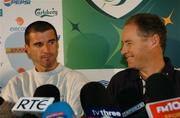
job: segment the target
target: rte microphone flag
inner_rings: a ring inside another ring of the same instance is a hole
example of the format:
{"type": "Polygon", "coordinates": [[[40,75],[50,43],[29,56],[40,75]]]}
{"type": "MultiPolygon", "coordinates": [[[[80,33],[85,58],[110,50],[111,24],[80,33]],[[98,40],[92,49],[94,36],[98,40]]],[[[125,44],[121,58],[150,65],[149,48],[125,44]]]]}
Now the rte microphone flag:
{"type": "Polygon", "coordinates": [[[33,97],[21,97],[14,106],[11,111],[17,116],[25,118],[34,118],[41,117],[42,114],[46,109],[49,105],[60,100],[60,93],[57,87],[51,84],[44,84],[46,85],[39,86],[35,91],[33,97]]]}
{"type": "Polygon", "coordinates": [[[17,102],[12,109],[12,112],[16,114],[18,116],[22,116],[23,114],[28,113],[39,114],[45,111],[48,106],[53,103],[54,99],[53,97],[21,97],[17,102]]]}
{"type": "Polygon", "coordinates": [[[175,98],[166,100],[160,101],[155,102],[146,104],[146,108],[149,118],[180,118],[180,97],[175,98]]]}

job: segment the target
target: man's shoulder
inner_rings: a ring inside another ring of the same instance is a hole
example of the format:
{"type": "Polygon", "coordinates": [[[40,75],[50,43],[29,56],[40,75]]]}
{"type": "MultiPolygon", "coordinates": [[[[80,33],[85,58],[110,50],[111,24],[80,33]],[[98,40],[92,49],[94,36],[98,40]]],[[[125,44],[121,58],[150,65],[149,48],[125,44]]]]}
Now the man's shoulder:
{"type": "Polygon", "coordinates": [[[85,75],[79,71],[71,69],[67,67],[64,67],[64,70],[62,72],[64,76],[67,80],[68,81],[83,81],[81,82],[86,81],[87,81],[87,77],[85,75]]]}
{"type": "Polygon", "coordinates": [[[126,69],[121,71],[120,71],[113,76],[113,78],[116,77],[125,77],[136,76],[138,72],[137,70],[129,68],[126,69]]]}
{"type": "Polygon", "coordinates": [[[180,81],[180,69],[178,68],[174,68],[174,72],[175,72],[174,76],[176,80],[180,81]]]}
{"type": "Polygon", "coordinates": [[[127,69],[120,71],[113,76],[110,81],[112,83],[117,83],[130,82],[134,80],[135,78],[140,77],[138,75],[138,71],[137,70],[128,68],[129,69],[127,69]]]}

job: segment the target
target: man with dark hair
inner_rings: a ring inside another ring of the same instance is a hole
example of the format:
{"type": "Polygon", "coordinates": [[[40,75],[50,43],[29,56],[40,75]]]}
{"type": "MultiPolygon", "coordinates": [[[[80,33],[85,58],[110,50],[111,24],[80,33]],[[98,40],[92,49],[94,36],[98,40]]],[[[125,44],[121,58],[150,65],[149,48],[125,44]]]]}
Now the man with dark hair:
{"type": "Polygon", "coordinates": [[[128,69],[119,72],[113,76],[107,88],[109,93],[117,99],[118,99],[118,94],[122,92],[124,89],[129,88],[135,88],[141,95],[144,100],[147,101],[148,99],[146,95],[146,83],[149,77],[154,74],[157,73],[161,73],[167,76],[167,77],[173,84],[173,88],[174,88],[173,92],[175,93],[174,97],[179,96],[180,96],[180,71],[176,70],[172,64],[171,63],[169,58],[165,57],[164,58],[164,54],[166,43],[166,28],[164,24],[160,18],[156,15],[155,15],[148,13],[139,13],[129,18],[125,24],[123,28],[122,35],[122,45],[121,52],[124,57],[125,57],[128,64],[128,69]]]}
{"type": "Polygon", "coordinates": [[[10,102],[16,103],[20,97],[33,97],[34,91],[35,93],[36,88],[42,85],[49,84],[55,85],[59,90],[61,95],[60,99],[69,103],[72,108],[77,116],[78,117],[79,117],[84,114],[83,113],[79,98],[80,92],[81,87],[87,82],[86,77],[80,73],[65,67],[58,62],[57,60],[59,44],[58,43],[58,38],[57,33],[53,25],[45,21],[36,21],[31,24],[26,28],[25,33],[25,46],[26,52],[29,57],[33,62],[35,66],[34,68],[25,72],[15,76],[7,83],[6,87],[2,89],[1,96],[5,101],[10,102]]]}

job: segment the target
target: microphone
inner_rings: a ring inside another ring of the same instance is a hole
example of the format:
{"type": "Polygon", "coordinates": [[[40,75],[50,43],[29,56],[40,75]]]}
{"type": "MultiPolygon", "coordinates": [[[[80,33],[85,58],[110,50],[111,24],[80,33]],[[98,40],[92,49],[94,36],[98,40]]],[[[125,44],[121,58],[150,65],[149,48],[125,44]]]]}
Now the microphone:
{"type": "Polygon", "coordinates": [[[4,100],[1,96],[0,99],[0,106],[3,104],[4,100]]]}
{"type": "Polygon", "coordinates": [[[39,86],[35,91],[33,97],[54,97],[55,98],[54,102],[56,102],[60,101],[60,93],[59,89],[55,86],[51,84],[47,84],[45,85],[39,86]]]}
{"type": "Polygon", "coordinates": [[[136,88],[127,88],[123,90],[118,94],[117,99],[118,97],[117,101],[119,106],[122,111],[122,114],[123,118],[147,118],[147,114],[145,109],[145,105],[143,101],[143,96],[142,96],[140,91],[136,90],[136,88]]]}
{"type": "Polygon", "coordinates": [[[1,105],[0,108],[0,117],[5,118],[15,118],[15,116],[11,111],[11,110],[14,105],[14,103],[4,101],[1,105]]]}
{"type": "Polygon", "coordinates": [[[26,117],[32,117],[32,116],[36,117],[40,117],[42,112],[44,112],[48,106],[54,102],[56,102],[60,100],[60,93],[57,87],[53,85],[49,84],[47,84],[45,85],[39,86],[35,91],[33,97],[21,97],[15,105],[12,110],[17,116],[26,117]]]}
{"type": "Polygon", "coordinates": [[[106,89],[101,83],[97,82],[90,82],[86,84],[81,88],[80,95],[80,99],[82,107],[86,116],[89,117],[102,117],[104,116],[117,118],[116,117],[122,118],[121,117],[120,109],[116,106],[113,104],[113,100],[112,99],[106,90],[106,89]]]}
{"type": "Polygon", "coordinates": [[[146,84],[146,92],[147,102],[152,102],[159,101],[172,98],[175,97],[176,97],[175,94],[174,85],[173,87],[173,82],[169,79],[168,78],[166,75],[159,73],[157,73],[152,75],[147,79],[146,84]]]}
{"type": "Polygon", "coordinates": [[[65,102],[58,102],[54,103],[49,106],[48,107],[45,111],[42,116],[42,118],[75,118],[75,116],[74,112],[69,104],[65,102]]]}

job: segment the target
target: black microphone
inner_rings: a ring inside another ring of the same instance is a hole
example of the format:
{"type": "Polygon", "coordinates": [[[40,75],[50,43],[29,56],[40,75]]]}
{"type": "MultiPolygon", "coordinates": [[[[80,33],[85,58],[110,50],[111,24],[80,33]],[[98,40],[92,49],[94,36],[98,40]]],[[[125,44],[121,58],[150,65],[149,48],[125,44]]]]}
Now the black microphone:
{"type": "Polygon", "coordinates": [[[143,97],[140,91],[139,91],[135,88],[125,88],[127,89],[123,89],[118,95],[117,98],[116,102],[117,101],[120,108],[121,109],[123,118],[146,118],[148,117],[145,109],[145,105],[143,101],[143,97]]]}
{"type": "Polygon", "coordinates": [[[0,106],[3,104],[4,100],[1,96],[0,99],[0,106]]]}
{"type": "Polygon", "coordinates": [[[157,73],[152,75],[147,79],[146,84],[146,92],[147,102],[152,102],[159,101],[172,98],[175,97],[176,97],[175,94],[175,92],[172,80],[168,79],[169,78],[165,75],[161,73],[157,73]]]}
{"type": "Polygon", "coordinates": [[[35,91],[33,97],[54,97],[55,98],[54,102],[56,102],[60,101],[60,93],[59,89],[55,86],[51,84],[47,84],[45,85],[39,86],[35,91]]]}
{"type": "Polygon", "coordinates": [[[142,96],[140,92],[138,91],[136,90],[138,89],[132,88],[128,88],[124,89],[118,94],[117,99],[118,97],[117,101],[119,106],[123,111],[126,110],[142,101],[142,96]]]}
{"type": "Polygon", "coordinates": [[[106,89],[101,83],[97,82],[90,82],[86,84],[81,88],[80,95],[80,99],[83,110],[84,110],[85,116],[90,117],[101,117],[105,116],[110,117],[121,117],[121,114],[118,107],[114,105],[112,99],[106,90],[106,89]]]}
{"type": "Polygon", "coordinates": [[[1,104],[0,109],[0,117],[5,118],[17,118],[15,116],[11,111],[11,110],[14,105],[14,103],[9,102],[5,101],[1,104]]]}

